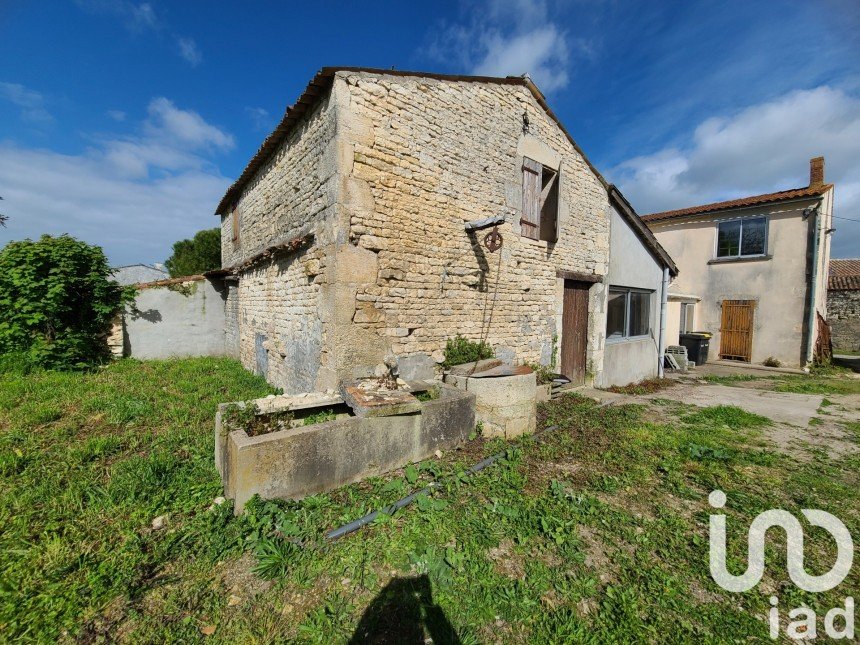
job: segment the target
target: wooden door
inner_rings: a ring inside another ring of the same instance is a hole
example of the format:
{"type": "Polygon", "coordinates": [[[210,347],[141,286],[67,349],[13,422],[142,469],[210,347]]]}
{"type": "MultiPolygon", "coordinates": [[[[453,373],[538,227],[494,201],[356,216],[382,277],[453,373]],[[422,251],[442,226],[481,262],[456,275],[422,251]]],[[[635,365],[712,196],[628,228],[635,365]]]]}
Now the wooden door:
{"type": "Polygon", "coordinates": [[[561,355],[561,372],[575,384],[581,384],[585,382],[588,318],[588,307],[590,283],[581,282],[572,280],[565,280],[564,285],[561,355]]]}
{"type": "Polygon", "coordinates": [[[751,362],[753,327],[755,301],[749,300],[724,300],[722,306],[720,352],[720,358],[751,362]]]}

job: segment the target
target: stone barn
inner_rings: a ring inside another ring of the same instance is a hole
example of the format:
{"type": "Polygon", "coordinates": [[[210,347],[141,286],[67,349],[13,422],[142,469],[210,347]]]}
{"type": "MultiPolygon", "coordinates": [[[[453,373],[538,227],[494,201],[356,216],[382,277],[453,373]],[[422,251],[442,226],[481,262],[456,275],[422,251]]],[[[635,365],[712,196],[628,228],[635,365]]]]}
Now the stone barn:
{"type": "MultiPolygon", "coordinates": [[[[600,382],[604,364],[607,286],[613,187],[593,167],[527,76],[502,78],[446,75],[356,68],[322,68],[218,204],[222,235],[222,274],[227,280],[227,343],[246,365],[289,393],[332,389],[343,379],[365,376],[392,368],[405,379],[433,377],[447,341],[458,334],[489,343],[498,357],[514,362],[540,362],[580,383],[600,382]]],[[[623,210],[635,234],[664,267],[666,255],[627,205],[623,210]]],[[[622,368],[612,380],[626,380],[622,368]]]]}
{"type": "Polygon", "coordinates": [[[833,259],[830,264],[827,298],[828,321],[831,327],[831,339],[834,352],[860,352],[860,259],[833,259]]]}

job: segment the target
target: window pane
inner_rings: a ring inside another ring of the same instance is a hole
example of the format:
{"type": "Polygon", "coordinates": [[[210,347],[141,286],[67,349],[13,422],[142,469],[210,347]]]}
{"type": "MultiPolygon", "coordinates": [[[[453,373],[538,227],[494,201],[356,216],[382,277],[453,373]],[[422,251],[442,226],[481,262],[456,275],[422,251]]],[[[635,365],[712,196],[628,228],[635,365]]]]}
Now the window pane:
{"type": "Polygon", "coordinates": [[[723,222],[718,225],[718,234],[717,257],[725,257],[736,256],[739,254],[741,221],[732,221],[730,222],[723,222]]]}
{"type": "Polygon", "coordinates": [[[630,297],[630,325],[629,336],[639,336],[648,334],[650,326],[650,293],[631,292],[630,297]]]}
{"type": "Polygon", "coordinates": [[[743,229],[741,255],[761,255],[765,253],[766,218],[757,218],[742,221],[743,229]]]}
{"type": "Polygon", "coordinates": [[[610,290],[609,297],[607,315],[607,338],[622,338],[625,334],[625,320],[626,292],[610,290]]]}
{"type": "Polygon", "coordinates": [[[680,308],[680,333],[685,333],[688,331],[687,322],[687,315],[688,307],[687,303],[681,303],[680,308]]]}

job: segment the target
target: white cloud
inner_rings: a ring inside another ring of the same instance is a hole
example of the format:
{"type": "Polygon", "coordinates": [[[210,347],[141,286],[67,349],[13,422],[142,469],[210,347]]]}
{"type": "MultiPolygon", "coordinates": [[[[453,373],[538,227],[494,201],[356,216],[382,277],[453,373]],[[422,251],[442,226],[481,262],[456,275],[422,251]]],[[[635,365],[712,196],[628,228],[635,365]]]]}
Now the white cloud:
{"type": "Polygon", "coordinates": [[[11,216],[6,229],[0,229],[0,246],[8,240],[50,234],[69,233],[86,241],[103,246],[114,264],[161,261],[169,255],[171,244],[202,229],[217,226],[219,220],[211,214],[230,182],[213,165],[212,155],[233,146],[233,138],[192,111],[182,110],[165,98],[151,100],[147,119],[139,126],[138,133],[119,138],[94,138],[94,145],[80,154],[63,154],[47,149],[30,149],[11,143],[0,144],[0,185],[4,199],[4,213],[11,216]]]}
{"type": "Polygon", "coordinates": [[[177,42],[181,56],[193,67],[195,67],[201,63],[203,58],[201,53],[194,39],[186,37],[178,37],[177,42]]]}
{"type": "Polygon", "coordinates": [[[590,56],[589,43],[578,39],[574,39],[550,20],[547,2],[543,0],[488,0],[471,7],[464,24],[445,25],[431,36],[431,41],[426,53],[432,58],[445,63],[458,62],[473,74],[499,76],[528,74],[543,91],[550,92],[565,87],[569,82],[568,67],[571,51],[590,56]]]}
{"type": "MultiPolygon", "coordinates": [[[[691,133],[687,133],[685,144],[630,159],[618,165],[608,175],[620,186],[639,212],[648,213],[808,185],[808,159],[822,154],[826,160],[826,180],[836,184],[834,215],[860,220],[860,99],[838,88],[823,86],[811,90],[793,91],[766,102],[748,107],[733,115],[706,119],[691,133]]],[[[860,224],[837,219],[833,247],[835,255],[860,255],[860,224]]]]}
{"type": "Polygon", "coordinates": [[[213,147],[223,149],[229,149],[235,144],[232,136],[216,127],[207,123],[200,115],[193,111],[179,109],[169,100],[161,96],[151,101],[148,107],[149,119],[146,126],[150,136],[157,137],[176,138],[180,141],[195,148],[202,147],[213,147]]]}
{"type": "Polygon", "coordinates": [[[51,124],[54,120],[51,114],[45,109],[43,96],[38,92],[29,89],[20,84],[0,82],[0,98],[5,99],[20,108],[20,115],[22,120],[33,125],[42,126],[51,124]]]}
{"type": "Polygon", "coordinates": [[[126,117],[126,112],[119,110],[108,110],[105,114],[111,119],[117,122],[121,122],[125,121],[126,117]]]}
{"type": "Polygon", "coordinates": [[[181,57],[193,67],[197,67],[203,60],[203,55],[196,42],[193,38],[173,33],[168,24],[156,12],[152,5],[148,2],[138,3],[128,0],[76,0],[76,4],[82,9],[90,13],[110,15],[119,19],[130,32],[139,34],[146,32],[153,33],[162,40],[171,40],[175,42],[176,50],[181,57]]]}
{"type": "Polygon", "coordinates": [[[273,129],[275,123],[273,117],[266,109],[258,107],[246,107],[245,111],[252,123],[255,130],[262,131],[269,131],[273,129]]]}

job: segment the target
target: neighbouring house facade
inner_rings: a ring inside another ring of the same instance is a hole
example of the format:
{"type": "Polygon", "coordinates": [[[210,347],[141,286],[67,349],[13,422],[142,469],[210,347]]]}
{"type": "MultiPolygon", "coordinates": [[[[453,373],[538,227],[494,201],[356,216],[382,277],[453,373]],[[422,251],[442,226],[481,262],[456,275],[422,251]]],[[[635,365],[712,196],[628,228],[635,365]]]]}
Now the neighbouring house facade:
{"type": "Polygon", "coordinates": [[[677,263],[681,273],[669,290],[667,344],[679,344],[679,333],[697,331],[713,332],[708,360],[723,359],[760,363],[772,358],[787,366],[805,366],[814,360],[821,327],[827,318],[827,285],[834,188],[824,181],[824,158],[810,160],[810,181],[807,187],[642,216],[643,220],[677,263]]]}
{"type": "MultiPolygon", "coordinates": [[[[244,365],[291,393],[335,388],[342,379],[372,375],[393,368],[402,378],[432,378],[442,360],[446,341],[458,334],[489,343],[501,359],[547,364],[578,382],[605,382],[606,322],[612,231],[617,225],[619,241],[632,233],[661,277],[669,258],[632,212],[616,213],[621,195],[594,169],[528,78],[461,77],[355,68],[323,68],[218,204],[222,233],[222,271],[216,272],[227,280],[227,337],[244,365]]],[[[626,383],[636,379],[617,369],[613,381],[626,383]]],[[[653,336],[655,304],[648,313],[653,336]]],[[[659,289],[652,279],[640,288],[659,289]]],[[[657,373],[657,360],[645,371],[657,373]]]]}
{"type": "Polygon", "coordinates": [[[832,345],[835,353],[842,351],[856,352],[860,351],[860,259],[832,259],[830,265],[827,299],[828,322],[831,328],[832,345]]]}

